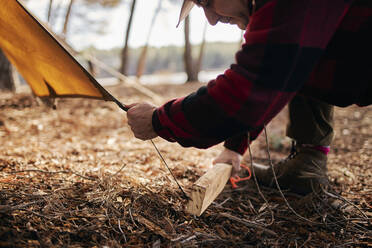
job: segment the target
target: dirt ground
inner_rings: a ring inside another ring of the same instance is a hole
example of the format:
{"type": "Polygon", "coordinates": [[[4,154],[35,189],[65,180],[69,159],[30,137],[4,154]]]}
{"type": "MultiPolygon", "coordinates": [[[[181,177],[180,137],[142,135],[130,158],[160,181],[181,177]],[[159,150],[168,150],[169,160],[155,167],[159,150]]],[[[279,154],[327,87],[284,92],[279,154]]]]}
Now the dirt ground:
{"type": "MultiPolygon", "coordinates": [[[[190,215],[184,211],[185,201],[171,176],[160,160],[150,142],[143,142],[133,137],[126,122],[126,115],[114,103],[78,99],[58,100],[56,110],[43,106],[27,93],[16,94],[0,93],[0,185],[0,247],[372,247],[372,138],[372,107],[336,109],[335,120],[336,137],[329,158],[329,176],[332,186],[327,193],[302,197],[286,192],[284,199],[277,190],[260,187],[261,195],[253,181],[246,183],[235,191],[228,184],[224,191],[200,218],[190,215]]],[[[221,149],[221,144],[206,150],[187,148],[156,138],[155,142],[178,180],[186,191],[209,167],[221,149]]],[[[290,149],[290,142],[284,135],[286,119],[286,109],[267,127],[272,159],[276,161],[287,156],[290,149]]],[[[183,95],[197,88],[201,84],[151,86],[166,99],[183,95]]],[[[132,89],[117,85],[108,90],[125,103],[149,100],[132,89]]],[[[267,161],[265,138],[261,136],[252,146],[254,160],[267,161]]],[[[250,161],[248,153],[244,161],[250,161]]]]}

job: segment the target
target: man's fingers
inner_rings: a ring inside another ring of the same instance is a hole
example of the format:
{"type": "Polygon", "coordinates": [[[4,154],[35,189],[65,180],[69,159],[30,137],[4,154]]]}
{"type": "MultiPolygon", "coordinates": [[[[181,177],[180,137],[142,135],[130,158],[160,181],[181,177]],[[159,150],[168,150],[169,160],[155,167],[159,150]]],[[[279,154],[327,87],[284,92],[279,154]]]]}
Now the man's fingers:
{"type": "Polygon", "coordinates": [[[214,160],[213,160],[212,164],[214,165],[218,163],[222,163],[231,164],[232,166],[232,164],[231,160],[227,161],[229,160],[220,159],[222,158],[218,158],[214,160]]]}
{"type": "Polygon", "coordinates": [[[232,168],[233,166],[231,175],[234,177],[238,176],[239,174],[240,169],[241,171],[240,163],[235,163],[237,162],[233,163],[232,168]]]}
{"type": "Polygon", "coordinates": [[[126,108],[130,109],[138,104],[139,103],[133,103],[125,106],[128,107],[126,108]]]}
{"type": "Polygon", "coordinates": [[[233,176],[237,176],[240,169],[241,155],[236,152],[232,151],[228,149],[224,149],[220,154],[213,162],[213,164],[222,163],[228,164],[232,165],[232,171],[231,175],[233,176]]]}
{"type": "Polygon", "coordinates": [[[134,104],[127,105],[128,109],[127,114],[127,123],[129,126],[135,137],[142,140],[146,140],[151,139],[157,137],[157,135],[153,128],[152,123],[152,116],[156,108],[154,105],[147,103],[132,103],[134,104]]]}
{"type": "Polygon", "coordinates": [[[236,177],[234,176],[238,176],[239,172],[241,169],[239,161],[234,161],[230,159],[225,159],[225,160],[218,158],[216,159],[212,162],[213,164],[214,165],[218,163],[223,163],[232,165],[232,171],[231,176],[236,177]]]}

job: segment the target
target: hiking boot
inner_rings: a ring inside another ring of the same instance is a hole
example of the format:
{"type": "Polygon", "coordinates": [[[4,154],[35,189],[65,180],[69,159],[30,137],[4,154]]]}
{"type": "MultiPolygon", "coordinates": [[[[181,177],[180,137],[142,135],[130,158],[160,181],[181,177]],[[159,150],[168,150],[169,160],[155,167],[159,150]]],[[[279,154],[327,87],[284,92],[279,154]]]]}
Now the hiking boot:
{"type": "MultiPolygon", "coordinates": [[[[310,147],[299,146],[295,147],[287,158],[274,165],[275,172],[279,185],[282,190],[289,190],[295,193],[303,195],[320,190],[320,186],[328,183],[326,162],[327,164],[327,154],[310,147]]],[[[267,166],[258,164],[253,164],[255,174],[259,183],[263,185],[275,188],[277,187],[275,181],[272,171],[271,166],[267,166]]]]}

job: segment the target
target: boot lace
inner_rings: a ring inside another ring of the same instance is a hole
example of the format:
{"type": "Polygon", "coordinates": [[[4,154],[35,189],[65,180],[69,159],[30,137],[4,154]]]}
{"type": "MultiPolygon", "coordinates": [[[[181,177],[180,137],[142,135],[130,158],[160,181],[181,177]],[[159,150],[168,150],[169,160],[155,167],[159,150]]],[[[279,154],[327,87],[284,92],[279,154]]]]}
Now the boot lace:
{"type": "Polygon", "coordinates": [[[292,144],[290,154],[287,156],[288,157],[278,162],[280,163],[277,164],[281,164],[285,163],[290,160],[296,157],[298,153],[298,151],[296,147],[296,141],[292,140],[292,144]]]}

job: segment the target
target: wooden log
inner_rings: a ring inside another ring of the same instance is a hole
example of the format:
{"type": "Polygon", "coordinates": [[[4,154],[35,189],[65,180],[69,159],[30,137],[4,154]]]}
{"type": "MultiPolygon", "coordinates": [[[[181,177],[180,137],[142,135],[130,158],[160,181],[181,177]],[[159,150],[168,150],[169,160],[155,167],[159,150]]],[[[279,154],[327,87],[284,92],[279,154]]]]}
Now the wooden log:
{"type": "Polygon", "coordinates": [[[190,199],[186,206],[186,211],[191,214],[199,216],[204,212],[207,208],[217,197],[221,193],[229,179],[231,175],[232,165],[220,163],[215,165],[210,169],[201,177],[194,183],[191,189],[190,199]]]}

